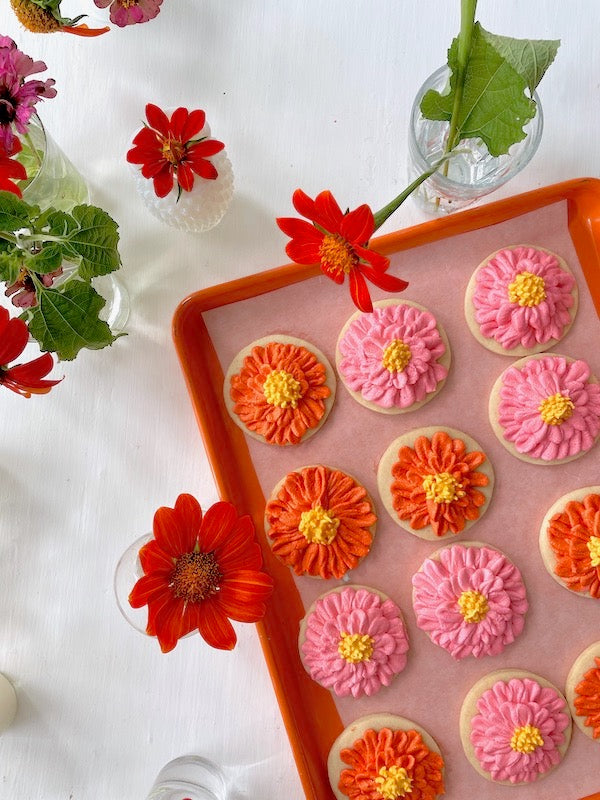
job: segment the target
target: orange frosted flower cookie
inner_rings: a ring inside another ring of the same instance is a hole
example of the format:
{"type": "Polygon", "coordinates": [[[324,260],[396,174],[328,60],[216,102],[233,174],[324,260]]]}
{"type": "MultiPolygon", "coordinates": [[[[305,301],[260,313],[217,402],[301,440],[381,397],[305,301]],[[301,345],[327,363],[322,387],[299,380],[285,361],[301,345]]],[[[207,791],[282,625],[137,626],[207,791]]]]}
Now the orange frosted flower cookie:
{"type": "Polygon", "coordinates": [[[590,738],[600,741],[600,641],[597,641],[583,651],[574,663],[567,678],[566,693],[574,721],[581,731],[590,738]]]}
{"type": "Polygon", "coordinates": [[[351,476],[338,470],[320,465],[301,468],[288,474],[275,488],[267,504],[265,513],[266,531],[274,553],[297,574],[326,578],[341,578],[348,570],[353,569],[370,550],[377,520],[372,502],[366,490],[351,476]]]}
{"type": "Polygon", "coordinates": [[[332,406],[335,393],[335,379],[333,369],[324,354],[307,342],[287,336],[274,336],[257,340],[242,350],[232,362],[225,377],[224,392],[225,403],[233,420],[249,435],[271,444],[294,445],[316,432],[324,422],[332,406]]]}
{"type": "Polygon", "coordinates": [[[493,489],[494,475],[490,464],[480,447],[470,436],[455,429],[443,427],[427,427],[408,432],[392,442],[381,459],[378,470],[378,486],[384,505],[396,523],[408,531],[424,539],[434,540],[459,533],[473,524],[486,511],[493,489]]]}
{"type": "Polygon", "coordinates": [[[328,760],[329,779],[335,796],[340,800],[396,800],[407,797],[411,800],[434,800],[444,793],[444,760],[435,741],[424,729],[407,719],[389,714],[373,714],[359,719],[343,731],[333,744],[328,760]]]}
{"type": "Polygon", "coordinates": [[[570,492],[559,499],[546,514],[540,530],[540,549],[545,566],[554,579],[569,590],[600,600],[600,486],[590,486],[570,492]]]}

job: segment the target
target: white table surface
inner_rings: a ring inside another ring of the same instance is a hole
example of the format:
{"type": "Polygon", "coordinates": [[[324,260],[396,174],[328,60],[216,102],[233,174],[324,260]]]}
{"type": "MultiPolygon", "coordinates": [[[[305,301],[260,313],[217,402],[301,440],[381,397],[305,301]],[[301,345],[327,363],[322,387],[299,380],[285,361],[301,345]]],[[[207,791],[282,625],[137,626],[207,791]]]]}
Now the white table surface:
{"type": "MultiPolygon", "coordinates": [[[[153,511],[187,490],[207,506],[218,499],[171,340],[170,322],[177,303],[194,290],[284,263],[286,238],[273,223],[276,215],[292,215],[291,194],[299,186],[313,196],[326,187],[351,209],[364,201],[379,209],[406,184],[407,124],[413,98],[422,81],[444,61],[446,49],[459,24],[459,3],[434,0],[166,0],[157,19],[89,40],[61,34],[33,35],[21,29],[5,0],[0,9],[0,32],[13,37],[25,52],[46,62],[59,94],[38,107],[43,123],[90,182],[94,201],[110,212],[121,226],[122,274],[133,303],[127,336],[101,352],[82,352],[76,361],[56,368],[66,379],[48,395],[25,400],[7,391],[0,391],[0,666],[18,690],[19,708],[15,724],[0,737],[0,800],[142,800],[163,763],[179,755],[199,752],[226,768],[233,797],[300,799],[303,795],[254,627],[236,624],[240,643],[232,653],[212,650],[197,636],[181,641],[171,654],[163,655],[155,641],[134,631],[119,614],[112,591],[113,570],[122,550],[151,527],[153,511]],[[222,224],[205,235],[184,234],[155,221],[138,200],[124,157],[147,103],[205,109],[214,135],[225,142],[237,176],[234,201],[222,224]]],[[[559,56],[540,86],[546,127],[534,162],[490,200],[574,177],[599,174],[600,4],[595,0],[505,0],[501,3],[480,0],[478,18],[487,29],[507,35],[563,39],[559,56]]],[[[390,231],[425,219],[410,200],[383,228],[390,231]]],[[[92,0],[64,0],[63,11],[91,10],[92,0]]]]}

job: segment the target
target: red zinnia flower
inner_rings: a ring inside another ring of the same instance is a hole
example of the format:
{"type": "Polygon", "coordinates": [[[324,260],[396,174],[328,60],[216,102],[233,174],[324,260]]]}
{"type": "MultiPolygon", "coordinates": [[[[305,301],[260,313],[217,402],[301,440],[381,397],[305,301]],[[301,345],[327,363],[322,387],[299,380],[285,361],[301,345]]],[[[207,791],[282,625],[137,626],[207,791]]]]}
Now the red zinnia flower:
{"type": "Polygon", "coordinates": [[[23,196],[21,190],[12,179],[22,180],[27,178],[27,174],[24,166],[20,163],[11,157],[22,150],[22,145],[18,139],[14,138],[11,144],[7,149],[1,139],[0,142],[0,191],[8,191],[14,193],[19,197],[23,196]]]}
{"type": "Polygon", "coordinates": [[[8,363],[12,361],[22,353],[29,339],[29,332],[26,324],[21,320],[17,318],[10,319],[8,311],[0,306],[0,384],[22,396],[29,397],[33,394],[47,394],[53,386],[61,380],[43,380],[53,367],[54,363],[51,355],[47,353],[30,362],[13,366],[9,368],[8,363]]]}
{"type": "Polygon", "coordinates": [[[128,599],[133,609],[148,605],[147,633],[158,638],[162,651],[167,653],[176,646],[178,639],[197,629],[209,645],[220,649],[233,649],[237,641],[235,632],[228,618],[243,622],[256,622],[265,614],[265,602],[272,592],[272,578],[261,571],[262,557],[250,516],[238,517],[232,504],[225,502],[216,503],[203,515],[199,504],[191,495],[183,494],[177,498],[174,508],[162,507],[155,512],[153,527],[154,538],[140,549],[139,558],[145,574],[136,583],[128,599]]]}
{"type": "Polygon", "coordinates": [[[368,243],[375,230],[374,216],[370,208],[365,204],[344,215],[330,191],[323,191],[313,200],[298,188],[293,195],[293,204],[296,210],[311,222],[294,218],[280,218],[276,220],[279,228],[292,239],[286,246],[286,254],[298,264],[320,264],[322,271],[338,284],[342,284],[348,274],[352,300],[361,311],[370,313],[373,309],[365,278],[385,291],[392,292],[402,291],[408,286],[407,282],[387,274],[390,263],[388,258],[368,248],[368,243]]]}
{"type": "Polygon", "coordinates": [[[189,111],[184,107],[177,108],[170,118],[156,105],[146,104],[146,116],[149,124],[136,134],[133,140],[134,147],[127,152],[127,162],[142,165],[141,172],[144,177],[153,180],[155,192],[158,197],[164,197],[172,190],[175,176],[180,190],[191,191],[194,183],[194,173],[205,179],[213,180],[218,177],[217,170],[208,158],[223,150],[224,144],[220,141],[203,136],[195,139],[205,126],[205,112],[201,110],[189,111]]]}

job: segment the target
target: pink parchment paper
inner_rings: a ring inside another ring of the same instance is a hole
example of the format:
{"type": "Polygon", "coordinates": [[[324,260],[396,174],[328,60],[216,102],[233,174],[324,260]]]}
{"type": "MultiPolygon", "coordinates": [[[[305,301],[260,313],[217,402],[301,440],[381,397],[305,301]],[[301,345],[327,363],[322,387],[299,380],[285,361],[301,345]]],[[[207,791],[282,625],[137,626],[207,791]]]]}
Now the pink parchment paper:
{"type": "MultiPolygon", "coordinates": [[[[529,465],[516,459],[497,441],[489,422],[487,408],[489,392],[496,378],[512,359],[486,351],[471,335],[464,320],[463,297],[471,273],[486,256],[503,246],[526,244],[543,246],[563,256],[575,273],[580,290],[580,308],[572,330],[554,350],[572,357],[584,357],[600,377],[600,326],[568,232],[566,204],[561,202],[503,223],[396,254],[390,272],[411,281],[403,296],[429,308],[443,325],[451,343],[453,361],[449,377],[441,393],[422,409],[398,416],[385,416],[358,405],[338,380],[338,393],[330,417],[314,437],[295,447],[278,448],[248,438],[249,449],[266,498],[286,473],[304,465],[321,463],[347,471],[363,483],[375,501],[379,518],[373,550],[351,577],[352,582],[373,586],[388,594],[401,606],[408,626],[411,647],[407,669],[373,698],[335,700],[345,726],[364,714],[388,712],[408,717],[427,729],[439,744],[446,762],[447,800],[500,800],[516,797],[526,800],[575,799],[600,790],[600,743],[589,739],[574,727],[572,745],[560,766],[541,781],[520,788],[496,785],[479,776],[466,759],[460,742],[458,720],[462,701],[472,685],[486,673],[507,667],[539,673],[564,691],[567,674],[576,656],[592,642],[600,639],[600,602],[576,595],[559,586],[545,571],[537,545],[541,520],[551,504],[567,491],[600,482],[600,443],[580,460],[560,466],[529,465]],[[523,634],[499,656],[455,662],[447,652],[436,646],[416,626],[411,603],[411,576],[439,545],[416,538],[393,523],[379,499],[376,480],[377,463],[391,440],[411,429],[428,425],[445,425],[465,431],[479,442],[493,465],[497,483],[488,512],[470,530],[451,541],[478,540],[500,548],[518,565],[525,579],[530,605],[523,634]]],[[[235,354],[253,339],[282,332],[312,342],[334,362],[336,340],[341,327],[354,310],[347,292],[323,276],[278,291],[206,312],[205,321],[225,371],[235,354]]],[[[305,605],[340,582],[304,577],[296,580],[305,605]]],[[[373,288],[372,299],[381,299],[384,294],[373,288]]]]}

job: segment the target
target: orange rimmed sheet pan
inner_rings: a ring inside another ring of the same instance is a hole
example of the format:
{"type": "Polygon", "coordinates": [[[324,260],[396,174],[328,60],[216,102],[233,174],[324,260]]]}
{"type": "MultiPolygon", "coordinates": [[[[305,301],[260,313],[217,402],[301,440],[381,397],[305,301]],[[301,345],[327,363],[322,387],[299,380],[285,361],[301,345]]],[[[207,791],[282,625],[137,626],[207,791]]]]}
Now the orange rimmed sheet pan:
{"type": "MultiPolygon", "coordinates": [[[[278,331],[297,335],[319,345],[313,334],[319,326],[307,321],[295,322],[290,314],[290,298],[307,296],[307,287],[318,281],[319,295],[336,303],[332,326],[338,325],[354,311],[346,294],[321,275],[319,268],[289,265],[202,291],[184,300],[174,316],[173,335],[200,428],[221,496],[233,502],[241,513],[251,513],[259,533],[267,567],[276,582],[275,595],[258,630],[307,798],[314,800],[332,799],[324,762],[333,739],[352,718],[374,710],[404,711],[394,699],[394,708],[385,708],[385,695],[378,707],[354,701],[334,702],[332,695],[310,680],[300,665],[297,648],[297,628],[307,604],[330,586],[307,578],[295,580],[289,571],[273,558],[263,535],[264,497],[268,493],[269,477],[261,460],[267,450],[273,462],[273,448],[248,440],[227,415],[222,398],[223,373],[231,356],[253,339],[278,331]],[[267,330],[269,303],[285,302],[288,324],[267,330]],[[249,303],[254,303],[255,319],[248,320],[249,303]]],[[[564,233],[574,258],[578,259],[589,288],[589,295],[580,281],[580,291],[588,297],[587,322],[594,317],[591,298],[600,314],[600,180],[582,179],[541,189],[381,237],[373,242],[374,249],[389,255],[402,254],[402,267],[410,273],[412,253],[416,262],[430,251],[439,261],[441,253],[459,251],[462,258],[504,230],[517,231],[522,220],[534,221],[521,226],[521,241],[501,241],[499,245],[526,243],[552,247],[552,242],[541,241],[535,230],[535,212],[554,215],[553,204],[564,206],[564,233]],[[471,243],[464,237],[479,230],[471,243]]],[[[575,800],[585,793],[592,800],[600,800],[600,794],[590,795],[598,786],[600,779],[561,780],[562,767],[544,781],[536,795],[547,800],[575,800]]],[[[327,442],[329,420],[316,437],[297,448],[284,448],[280,478],[290,469],[313,461],[320,441],[327,442]]],[[[458,784],[449,768],[448,797],[479,796],[461,791],[470,769],[477,781],[476,791],[487,797],[499,790],[503,798],[508,790],[489,784],[474,773],[465,760],[455,774],[467,776],[458,784]]],[[[465,326],[465,333],[451,337],[455,356],[471,348],[499,372],[510,363],[505,357],[489,354],[473,342],[465,326]]],[[[440,423],[472,431],[468,424],[459,425],[456,418],[435,419],[437,399],[423,411],[401,416],[411,419],[409,427],[440,423]]],[[[454,680],[457,668],[446,653],[427,650],[412,626],[411,639],[430,660],[454,680]]],[[[533,668],[523,655],[514,663],[489,659],[476,665],[479,675],[506,666],[533,668]]],[[[434,547],[424,547],[415,543],[408,559],[413,570],[434,547]]],[[[422,719],[433,714],[431,708],[405,714],[437,735],[435,724],[422,719]]],[[[349,417],[357,414],[341,386],[335,410],[339,427],[340,409],[348,408],[349,417]]],[[[493,529],[483,527],[483,520],[470,537],[495,543],[493,529]]],[[[439,304],[429,303],[426,285],[419,296],[411,295],[411,286],[404,296],[427,304],[439,316],[439,304]]],[[[600,776],[600,746],[594,742],[587,760],[600,776]]],[[[486,431],[476,437],[486,450],[503,449],[486,431]]],[[[402,429],[392,435],[389,420],[382,427],[380,452],[402,429]]],[[[517,544],[497,542],[522,568],[517,544]]],[[[573,481],[592,467],[589,459],[599,457],[591,454],[580,460],[584,471],[571,470],[573,481]]],[[[560,684],[561,672],[555,678],[543,664],[533,669],[560,684]]],[[[421,276],[393,270],[412,281],[418,292],[421,276]]],[[[596,639],[600,638],[599,609],[587,609],[584,614],[596,613],[596,639]]],[[[555,221],[546,217],[546,237],[551,239],[555,221]]],[[[523,798],[536,797],[526,789],[509,789],[523,798]]],[[[463,269],[465,281],[478,263],[477,259],[463,269]]],[[[327,338],[324,350],[331,357],[335,345],[327,338]]],[[[379,587],[396,599],[394,586],[379,587]]],[[[446,271],[441,282],[453,280],[453,273],[446,271]]],[[[519,653],[517,642],[505,651],[519,653]]],[[[570,353],[565,344],[564,353],[586,357],[587,353],[570,353]]],[[[475,667],[459,664],[464,674],[475,667]]],[[[412,613],[406,602],[400,602],[405,612],[412,613]]],[[[510,468],[518,474],[521,461],[510,468]]],[[[585,638],[573,657],[588,643],[585,638]]],[[[558,468],[536,468],[550,473],[558,468]]],[[[581,486],[599,482],[591,479],[581,486]]]]}

